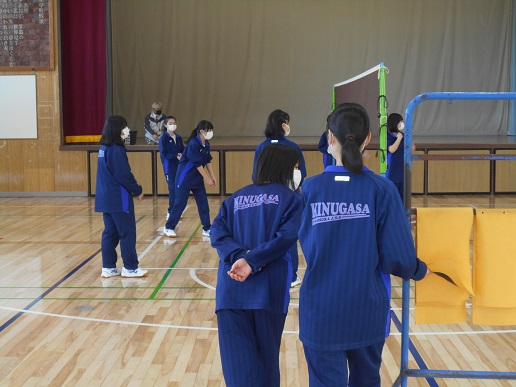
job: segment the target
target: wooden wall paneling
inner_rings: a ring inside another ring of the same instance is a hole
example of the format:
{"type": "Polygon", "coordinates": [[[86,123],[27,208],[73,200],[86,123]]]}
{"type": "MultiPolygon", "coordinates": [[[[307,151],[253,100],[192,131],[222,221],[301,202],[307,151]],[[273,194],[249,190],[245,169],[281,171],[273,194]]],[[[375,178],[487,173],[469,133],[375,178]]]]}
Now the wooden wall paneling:
{"type": "Polygon", "coordinates": [[[254,159],[254,151],[225,151],[225,173],[226,185],[225,183],[226,194],[230,195],[241,188],[252,183],[252,174],[254,159]]]}
{"type": "MultiPolygon", "coordinates": [[[[516,160],[498,160],[494,163],[496,164],[495,183],[495,193],[510,192],[516,192],[516,160]]],[[[501,150],[496,152],[497,155],[516,155],[516,150],[501,150]]]]}
{"type": "Polygon", "coordinates": [[[377,174],[380,174],[380,162],[379,158],[380,156],[380,152],[378,152],[378,158],[376,155],[377,150],[375,149],[368,149],[366,148],[365,152],[363,154],[363,160],[364,166],[365,166],[377,174]]]}
{"type": "Polygon", "coordinates": [[[323,154],[318,151],[303,151],[303,157],[305,158],[305,162],[307,171],[307,177],[314,176],[323,172],[324,168],[323,161],[323,154]]]}
{"type": "Polygon", "coordinates": [[[55,140],[56,144],[60,144],[59,137],[59,128],[60,118],[56,107],[58,104],[58,95],[59,85],[58,81],[52,72],[43,72],[36,75],[37,111],[38,140],[55,140]]]}
{"type": "MultiPolygon", "coordinates": [[[[129,152],[127,153],[132,172],[138,183],[142,186],[144,194],[151,195],[153,194],[152,185],[152,151],[147,152],[129,152]]],[[[90,195],[94,195],[96,191],[96,177],[98,161],[98,152],[90,152],[89,156],[90,174],[90,195]]]]}
{"type": "Polygon", "coordinates": [[[95,195],[96,189],[96,177],[98,162],[98,152],[88,152],[89,174],[90,185],[88,195],[95,195]]]}
{"type": "MultiPolygon", "coordinates": [[[[428,193],[489,193],[490,189],[490,161],[462,160],[428,160],[428,193]]],[[[448,151],[442,150],[431,150],[427,153],[432,154],[489,154],[489,150],[452,150],[448,151]]]]}
{"type": "Polygon", "coordinates": [[[88,183],[87,164],[88,166],[87,152],[83,151],[62,151],[56,152],[55,163],[56,167],[55,182],[55,191],[74,192],[82,192],[86,193],[88,190],[88,183]]]}
{"type": "Polygon", "coordinates": [[[211,154],[213,158],[211,162],[213,171],[215,175],[217,182],[217,183],[216,187],[212,187],[206,186],[206,190],[207,194],[213,194],[220,195],[222,192],[220,184],[220,151],[211,151],[211,154]]]}
{"type": "Polygon", "coordinates": [[[24,172],[23,155],[23,140],[0,140],[1,147],[0,154],[0,192],[19,192],[23,191],[24,172]]]}
{"type": "Polygon", "coordinates": [[[168,195],[168,185],[165,177],[159,151],[157,151],[156,154],[156,171],[157,191],[157,195],[168,195]]]}
{"type": "Polygon", "coordinates": [[[53,140],[39,140],[23,140],[23,156],[22,160],[24,167],[24,176],[23,191],[28,192],[55,192],[55,179],[54,144],[53,140]]]}
{"type": "Polygon", "coordinates": [[[153,194],[153,151],[138,151],[136,152],[127,152],[129,163],[133,174],[138,183],[142,186],[144,194],[149,195],[153,194]]]}
{"type": "MultiPolygon", "coordinates": [[[[424,193],[424,161],[421,160],[417,161],[413,161],[412,166],[412,193],[424,193]]],[[[415,151],[414,154],[424,154],[424,151],[415,151]]]]}

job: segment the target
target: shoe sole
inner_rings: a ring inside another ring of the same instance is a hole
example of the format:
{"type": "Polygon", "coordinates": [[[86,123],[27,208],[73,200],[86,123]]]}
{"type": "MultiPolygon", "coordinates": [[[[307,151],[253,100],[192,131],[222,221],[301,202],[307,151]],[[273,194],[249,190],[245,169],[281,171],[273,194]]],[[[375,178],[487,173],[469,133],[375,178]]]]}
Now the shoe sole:
{"type": "Polygon", "coordinates": [[[145,274],[137,276],[133,276],[121,275],[121,277],[126,278],[140,278],[147,277],[148,275],[148,273],[145,273],[145,274]]]}
{"type": "Polygon", "coordinates": [[[105,274],[101,275],[101,278],[111,278],[116,276],[120,276],[122,274],[107,275],[103,275],[105,274]]]}

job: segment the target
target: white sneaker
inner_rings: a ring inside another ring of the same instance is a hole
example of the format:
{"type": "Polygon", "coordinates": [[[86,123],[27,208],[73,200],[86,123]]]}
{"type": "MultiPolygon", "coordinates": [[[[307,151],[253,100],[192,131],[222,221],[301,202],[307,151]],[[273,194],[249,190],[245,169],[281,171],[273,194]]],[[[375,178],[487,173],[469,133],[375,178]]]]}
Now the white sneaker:
{"type": "Polygon", "coordinates": [[[201,236],[210,237],[210,230],[203,230],[202,234],[203,235],[201,236]]]}
{"type": "Polygon", "coordinates": [[[170,216],[170,213],[167,212],[166,216],[166,220],[168,221],[170,216]]]}
{"type": "Polygon", "coordinates": [[[127,278],[136,278],[145,277],[148,275],[148,271],[143,269],[139,268],[135,270],[127,270],[124,266],[122,269],[121,276],[127,278]]]}
{"type": "Polygon", "coordinates": [[[174,230],[172,229],[167,229],[165,226],[163,229],[163,233],[168,236],[171,237],[175,237],[177,236],[174,230]]]}
{"type": "Polygon", "coordinates": [[[296,278],[291,284],[291,288],[293,288],[300,285],[302,283],[302,279],[298,274],[296,278]]]}
{"type": "Polygon", "coordinates": [[[109,278],[115,276],[119,276],[121,273],[120,269],[114,268],[102,268],[101,278],[109,278]]]}

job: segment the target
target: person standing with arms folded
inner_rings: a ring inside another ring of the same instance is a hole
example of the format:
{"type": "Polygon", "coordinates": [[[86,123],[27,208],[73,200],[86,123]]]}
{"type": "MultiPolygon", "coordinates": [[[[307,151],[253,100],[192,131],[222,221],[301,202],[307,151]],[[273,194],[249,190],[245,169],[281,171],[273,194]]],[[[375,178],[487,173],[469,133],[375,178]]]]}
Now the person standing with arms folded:
{"type": "Polygon", "coordinates": [[[187,144],[178,166],[175,184],[176,188],[174,205],[170,213],[170,216],[163,230],[164,234],[170,237],[176,237],[175,229],[186,206],[190,192],[192,192],[197,205],[199,214],[203,228],[202,235],[209,237],[211,224],[208,201],[204,182],[209,186],[216,187],[216,179],[211,164],[212,157],[210,153],[210,145],[209,141],[213,136],[213,127],[212,123],[206,120],[201,120],[192,132],[187,141],[187,144]]]}
{"type": "Polygon", "coordinates": [[[296,240],[300,223],[301,209],[299,197],[294,192],[301,179],[294,179],[294,171],[299,159],[298,154],[293,148],[275,143],[265,148],[258,158],[254,183],[239,190],[224,201],[211,229],[211,245],[216,248],[220,258],[216,291],[216,309],[220,351],[225,382],[228,387],[254,386],[280,387],[279,352],[290,296],[289,292],[292,273],[290,247],[296,240]]]}
{"type": "MultiPolygon", "coordinates": [[[[255,173],[258,157],[264,148],[272,144],[280,144],[288,146],[298,151],[299,157],[298,174],[300,173],[301,177],[301,182],[299,188],[296,190],[299,195],[303,181],[307,174],[304,157],[300,148],[296,143],[287,139],[291,131],[290,126],[290,115],[284,111],[277,109],[270,113],[267,120],[265,131],[266,140],[259,144],[255,151],[252,177],[254,182],[255,173]]],[[[299,263],[297,241],[292,246],[290,251],[292,259],[293,269],[293,276],[291,286],[294,287],[300,285],[302,281],[301,277],[297,274],[299,263]]]]}
{"type": "Polygon", "coordinates": [[[147,276],[148,272],[139,268],[139,264],[136,249],[136,225],[133,196],[137,196],[140,201],[143,197],[142,188],[135,179],[131,171],[123,140],[129,136],[129,130],[125,118],[118,116],[109,116],[106,121],[103,129],[98,157],[98,165],[96,182],[95,211],[102,212],[105,228],[102,234],[101,250],[102,254],[102,270],[101,277],[106,278],[117,276],[138,278],[147,276]],[[116,268],[117,258],[116,248],[119,243],[124,267],[120,270],[116,268]]]}
{"type": "Polygon", "coordinates": [[[175,201],[175,179],[179,161],[185,148],[182,138],[179,134],[176,133],[177,126],[176,119],[172,116],[170,116],[165,119],[165,127],[167,130],[161,137],[159,141],[159,146],[160,156],[163,167],[165,177],[167,182],[169,194],[169,206],[167,212],[166,219],[168,220],[175,201]]]}
{"type": "Polygon", "coordinates": [[[382,273],[395,275],[405,279],[421,280],[427,273],[427,265],[416,257],[413,239],[396,187],[389,180],[375,174],[363,165],[362,152],[370,140],[369,119],[363,106],[353,103],[347,103],[338,106],[331,116],[328,135],[330,152],[336,160],[336,165],[326,167],[323,173],[306,180],[302,192],[303,215],[299,235],[301,246],[307,262],[307,268],[300,294],[299,318],[300,322],[300,335],[308,365],[310,386],[348,386],[380,386],[380,375],[381,357],[385,339],[386,319],[390,309],[390,301],[382,273]]]}

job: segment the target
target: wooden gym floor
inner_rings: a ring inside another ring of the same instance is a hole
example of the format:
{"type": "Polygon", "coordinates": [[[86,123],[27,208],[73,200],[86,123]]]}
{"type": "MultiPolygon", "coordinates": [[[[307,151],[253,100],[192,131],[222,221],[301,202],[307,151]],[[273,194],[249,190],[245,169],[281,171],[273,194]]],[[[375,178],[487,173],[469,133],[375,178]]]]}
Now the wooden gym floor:
{"type": "MultiPolygon", "coordinates": [[[[152,197],[136,203],[137,247],[141,267],[150,270],[147,279],[100,278],[101,265],[100,238],[103,227],[102,215],[93,211],[94,198],[0,198],[0,386],[224,386],[218,347],[216,318],[214,313],[216,276],[218,258],[208,239],[202,237],[197,209],[192,198],[177,229],[178,238],[172,239],[162,235],[168,198],[152,197]]],[[[516,371],[516,326],[508,327],[477,326],[465,323],[456,325],[413,325],[411,339],[415,346],[410,358],[410,368],[516,371]]],[[[282,386],[308,386],[307,368],[298,335],[298,289],[293,289],[280,355],[282,386]]],[[[516,195],[434,196],[413,196],[412,205],[416,207],[437,206],[471,206],[477,208],[516,208],[516,195]]],[[[394,313],[391,336],[387,340],[383,355],[382,385],[389,387],[399,374],[400,336],[395,320],[401,320],[401,282],[394,278],[392,306],[394,313]]],[[[409,386],[516,386],[516,381],[441,379],[409,379],[409,386]]],[[[211,218],[217,214],[222,198],[210,197],[211,218]]],[[[304,274],[305,262],[300,249],[300,276],[304,274]]]]}

